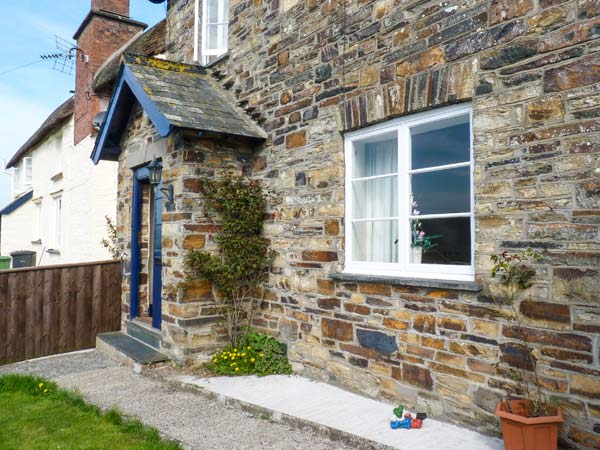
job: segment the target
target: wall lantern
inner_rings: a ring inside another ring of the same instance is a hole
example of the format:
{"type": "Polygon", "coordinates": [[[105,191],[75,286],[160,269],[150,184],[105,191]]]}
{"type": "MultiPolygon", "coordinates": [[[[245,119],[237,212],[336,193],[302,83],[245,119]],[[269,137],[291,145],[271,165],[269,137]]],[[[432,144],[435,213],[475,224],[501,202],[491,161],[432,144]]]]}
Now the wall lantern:
{"type": "MultiPolygon", "coordinates": [[[[154,157],[153,158],[149,165],[145,167],[148,169],[149,177],[149,181],[152,186],[156,189],[161,182],[163,164],[154,157]]],[[[174,200],[174,192],[173,185],[171,184],[166,188],[161,188],[160,191],[164,193],[167,198],[168,204],[172,204],[174,200]]]]}

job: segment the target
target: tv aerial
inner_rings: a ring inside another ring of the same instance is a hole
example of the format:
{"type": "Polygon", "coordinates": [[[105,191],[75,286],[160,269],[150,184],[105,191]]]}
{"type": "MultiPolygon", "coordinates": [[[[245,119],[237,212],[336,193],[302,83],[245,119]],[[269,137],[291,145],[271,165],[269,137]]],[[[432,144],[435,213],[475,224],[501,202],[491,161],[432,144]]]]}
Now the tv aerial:
{"type": "Polygon", "coordinates": [[[54,64],[53,69],[64,74],[71,75],[74,71],[77,56],[80,55],[82,61],[87,61],[88,57],[84,54],[82,50],[78,48],[74,42],[67,40],[55,35],[56,49],[55,53],[46,54],[39,56],[43,60],[53,60],[54,64]]]}

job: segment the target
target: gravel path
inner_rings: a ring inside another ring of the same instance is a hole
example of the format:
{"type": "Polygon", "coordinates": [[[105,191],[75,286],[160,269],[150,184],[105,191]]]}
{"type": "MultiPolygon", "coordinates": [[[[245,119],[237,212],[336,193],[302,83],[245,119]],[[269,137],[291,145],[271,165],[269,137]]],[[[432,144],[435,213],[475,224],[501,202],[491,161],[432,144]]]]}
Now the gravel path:
{"type": "Polygon", "coordinates": [[[352,450],[347,446],[321,437],[309,430],[297,430],[286,425],[262,420],[244,412],[194,394],[175,390],[160,382],[133,374],[131,370],[121,367],[97,352],[69,354],[0,367],[0,373],[13,372],[37,374],[54,380],[63,387],[80,391],[88,401],[105,408],[116,406],[123,412],[159,429],[166,438],[180,441],[186,449],[203,450],[298,450],[304,449],[317,450],[352,450]]]}

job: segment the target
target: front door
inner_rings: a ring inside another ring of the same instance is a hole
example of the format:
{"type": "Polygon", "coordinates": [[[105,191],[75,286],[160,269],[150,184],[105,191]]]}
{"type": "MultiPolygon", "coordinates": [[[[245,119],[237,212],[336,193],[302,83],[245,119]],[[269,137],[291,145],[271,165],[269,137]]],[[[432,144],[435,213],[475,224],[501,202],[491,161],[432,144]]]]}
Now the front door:
{"type": "Polygon", "coordinates": [[[148,170],[144,168],[134,170],[132,212],[131,272],[130,283],[130,319],[136,319],[151,320],[152,326],[157,329],[161,329],[162,273],[162,183],[155,188],[149,184],[148,170]],[[142,286],[142,266],[147,268],[146,286],[142,286]],[[148,298],[140,308],[140,291],[148,298]],[[144,192],[150,202],[150,208],[144,208],[144,192]],[[147,261],[146,254],[142,252],[143,243],[147,243],[147,261]],[[145,222],[148,226],[144,227],[145,222]]]}

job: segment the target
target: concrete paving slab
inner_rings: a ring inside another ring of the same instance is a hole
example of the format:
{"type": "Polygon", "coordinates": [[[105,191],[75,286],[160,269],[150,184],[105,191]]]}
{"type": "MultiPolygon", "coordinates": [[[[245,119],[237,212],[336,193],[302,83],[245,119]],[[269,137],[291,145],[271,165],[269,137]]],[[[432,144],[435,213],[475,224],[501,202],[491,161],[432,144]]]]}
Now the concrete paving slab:
{"type": "Polygon", "coordinates": [[[504,446],[501,440],[450,424],[430,419],[425,420],[421,430],[391,430],[389,423],[392,413],[393,406],[348,392],[325,383],[310,380],[296,376],[238,377],[195,378],[191,376],[175,376],[172,381],[200,387],[212,393],[262,407],[277,413],[295,417],[361,437],[367,440],[401,450],[502,450],[504,446]]]}

